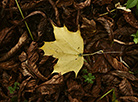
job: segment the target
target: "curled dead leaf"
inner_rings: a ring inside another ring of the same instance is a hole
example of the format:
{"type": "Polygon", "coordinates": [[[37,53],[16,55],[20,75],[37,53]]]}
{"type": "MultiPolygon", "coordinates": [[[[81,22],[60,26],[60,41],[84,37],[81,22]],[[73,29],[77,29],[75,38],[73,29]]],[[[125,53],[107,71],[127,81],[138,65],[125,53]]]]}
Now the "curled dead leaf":
{"type": "Polygon", "coordinates": [[[37,46],[36,42],[32,42],[30,45],[30,46],[27,51],[27,54],[23,53],[25,52],[21,53],[21,54],[19,58],[21,59],[19,60],[24,62],[21,63],[22,67],[22,69],[21,70],[24,76],[27,76],[28,75],[34,78],[38,78],[37,77],[41,79],[42,80],[47,80],[47,78],[41,74],[38,68],[38,65],[36,63],[38,62],[39,56],[37,49],[38,51],[38,44],[37,46]],[[28,54],[27,59],[26,58],[26,54],[27,56],[28,54]],[[26,59],[25,62],[24,59],[26,59]]]}
{"type": "Polygon", "coordinates": [[[77,9],[83,9],[85,7],[90,6],[91,2],[91,0],[85,0],[85,2],[78,3],[74,2],[74,7],[77,9]]]}
{"type": "Polygon", "coordinates": [[[57,0],[56,3],[57,7],[59,7],[66,6],[64,7],[68,6],[71,6],[74,2],[74,0],[57,0]]]}
{"type": "Polygon", "coordinates": [[[58,98],[59,100],[59,96],[61,89],[60,85],[61,87],[63,84],[63,76],[59,75],[56,75],[52,77],[53,78],[43,83],[36,87],[36,92],[40,92],[42,96],[43,95],[46,95],[45,99],[46,98],[47,99],[51,99],[51,97],[53,101],[54,100],[56,102],[57,102],[58,98]]]}
{"type": "Polygon", "coordinates": [[[138,98],[134,96],[122,96],[124,97],[120,97],[119,100],[127,102],[137,102],[138,100],[138,98]]]}
{"type": "Polygon", "coordinates": [[[128,96],[129,94],[129,96],[133,96],[133,90],[131,85],[127,79],[125,77],[124,81],[123,79],[119,85],[119,88],[121,92],[121,94],[128,96]]]}
{"type": "Polygon", "coordinates": [[[130,80],[133,81],[138,81],[138,78],[137,78],[132,74],[128,72],[124,71],[117,70],[113,71],[112,70],[111,74],[120,78],[123,79],[125,78],[130,80]]]}
{"type": "Polygon", "coordinates": [[[95,0],[91,3],[97,4],[101,6],[106,5],[104,4],[109,4],[113,1],[111,0],[95,0]]]}
{"type": "Polygon", "coordinates": [[[102,78],[103,83],[110,86],[111,85],[118,85],[120,82],[120,80],[116,77],[112,75],[108,74],[106,76],[105,74],[102,78]]]}
{"type": "Polygon", "coordinates": [[[126,21],[127,22],[133,27],[137,29],[138,29],[138,21],[134,16],[132,13],[133,12],[127,12],[123,11],[123,14],[124,18],[126,21]]]}
{"type": "Polygon", "coordinates": [[[26,32],[25,31],[19,39],[18,43],[8,52],[0,58],[0,62],[3,61],[7,60],[8,59],[13,56],[16,52],[20,50],[20,49],[27,41],[28,36],[26,32]]]}

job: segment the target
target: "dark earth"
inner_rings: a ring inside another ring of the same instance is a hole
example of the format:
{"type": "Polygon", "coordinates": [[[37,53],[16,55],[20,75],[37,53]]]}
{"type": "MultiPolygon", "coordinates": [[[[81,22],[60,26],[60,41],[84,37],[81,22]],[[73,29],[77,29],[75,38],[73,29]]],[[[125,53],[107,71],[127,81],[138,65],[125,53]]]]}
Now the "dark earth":
{"type": "Polygon", "coordinates": [[[16,4],[15,0],[0,0],[0,102],[138,102],[138,44],[133,43],[133,38],[131,35],[137,32],[138,28],[138,12],[136,7],[131,8],[131,13],[120,9],[116,9],[115,4],[119,2],[123,6],[128,0],[17,0],[21,8],[25,18],[23,19],[16,4]],[[56,26],[63,27],[63,25],[66,25],[69,31],[77,31],[79,28],[84,41],[84,52],[89,54],[103,49],[103,53],[96,54],[92,56],[85,57],[85,61],[83,66],[76,77],[74,72],[69,72],[63,75],[59,73],[52,73],[54,65],[56,64],[58,59],[56,59],[51,56],[44,56],[44,51],[38,48],[44,45],[44,41],[53,41],[55,40],[53,32],[53,28],[50,22],[53,22],[56,26]],[[95,79],[90,80],[94,82],[87,82],[83,76],[90,74],[94,75],[95,79]],[[29,27],[31,32],[34,39],[32,39],[24,22],[26,21],[29,27]],[[101,98],[104,94],[104,96],[101,100],[101,98]],[[87,71],[86,73],[83,71],[87,71]]]}

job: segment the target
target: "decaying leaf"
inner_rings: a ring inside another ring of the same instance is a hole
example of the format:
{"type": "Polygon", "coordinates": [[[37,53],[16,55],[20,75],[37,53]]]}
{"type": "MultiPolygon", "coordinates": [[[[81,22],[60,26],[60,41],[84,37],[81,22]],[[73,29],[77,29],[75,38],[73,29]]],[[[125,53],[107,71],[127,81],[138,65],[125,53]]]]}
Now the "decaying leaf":
{"type": "MultiPolygon", "coordinates": [[[[61,87],[63,84],[63,76],[61,76],[60,74],[58,75],[53,76],[50,80],[46,81],[43,83],[37,86],[39,87],[36,87],[36,92],[41,93],[40,95],[46,95],[46,97],[47,99],[51,99],[55,102],[59,102],[57,101],[59,97],[59,95],[62,89],[61,88],[63,87],[61,87]]],[[[45,101],[47,102],[49,101],[45,101]]]]}
{"type": "Polygon", "coordinates": [[[57,7],[68,6],[72,5],[74,1],[75,0],[57,0],[56,3],[57,7]]]}
{"type": "Polygon", "coordinates": [[[97,4],[101,6],[107,4],[109,4],[113,1],[111,0],[93,0],[92,2],[95,4],[97,4]]]}
{"type": "Polygon", "coordinates": [[[130,102],[137,102],[138,98],[134,96],[125,96],[118,98],[121,100],[119,101],[130,102]]]}
{"type": "Polygon", "coordinates": [[[90,6],[91,2],[91,0],[85,0],[85,2],[78,3],[74,3],[74,6],[78,9],[83,9],[85,7],[90,6]]]}
{"type": "Polygon", "coordinates": [[[78,56],[83,53],[84,46],[83,44],[83,40],[80,34],[80,33],[79,29],[77,32],[72,32],[68,31],[68,30],[65,26],[60,28],[53,25],[54,29],[54,33],[55,37],[56,40],[51,42],[45,42],[44,46],[41,47],[41,49],[43,49],[45,53],[45,55],[51,56],[52,55],[54,57],[59,59],[57,63],[54,67],[54,71],[52,72],[61,72],[61,74],[65,74],[65,73],[70,71],[74,71],[76,74],[77,75],[82,66],[84,62],[84,60],[83,56],[78,56]]]}
{"type": "Polygon", "coordinates": [[[18,52],[18,51],[27,41],[27,39],[28,37],[26,32],[24,32],[20,38],[17,44],[8,52],[0,58],[0,62],[4,61],[11,57],[17,52],[18,52]]]}
{"type": "Polygon", "coordinates": [[[123,79],[119,85],[119,87],[121,94],[131,96],[134,94],[132,87],[129,81],[125,78],[124,81],[123,79]]]}

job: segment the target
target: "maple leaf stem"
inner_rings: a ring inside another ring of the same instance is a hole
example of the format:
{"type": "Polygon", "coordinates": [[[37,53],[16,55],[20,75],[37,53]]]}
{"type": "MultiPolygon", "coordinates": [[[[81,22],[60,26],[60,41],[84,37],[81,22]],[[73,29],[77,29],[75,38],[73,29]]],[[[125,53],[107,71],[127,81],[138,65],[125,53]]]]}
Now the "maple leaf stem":
{"type": "Polygon", "coordinates": [[[100,50],[93,53],[89,54],[80,54],[80,56],[89,56],[97,54],[103,54],[103,50],[100,50]]]}
{"type": "Polygon", "coordinates": [[[102,50],[100,50],[93,53],[89,54],[79,54],[79,56],[89,56],[97,54],[110,53],[123,53],[120,51],[113,51],[105,52],[102,50]]]}

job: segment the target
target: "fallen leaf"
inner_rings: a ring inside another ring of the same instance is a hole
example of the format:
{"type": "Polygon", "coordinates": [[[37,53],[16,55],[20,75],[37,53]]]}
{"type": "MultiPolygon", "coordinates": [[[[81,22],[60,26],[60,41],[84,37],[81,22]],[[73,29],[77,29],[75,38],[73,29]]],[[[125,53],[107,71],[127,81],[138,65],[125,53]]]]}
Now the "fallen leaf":
{"type": "Polygon", "coordinates": [[[128,102],[137,102],[138,98],[134,96],[123,96],[119,98],[121,100],[119,101],[128,102]]]}
{"type": "Polygon", "coordinates": [[[56,72],[61,73],[61,75],[62,75],[70,71],[74,71],[76,75],[77,75],[82,66],[83,66],[84,60],[83,56],[78,56],[83,53],[84,46],[83,44],[83,40],[82,38],[79,30],[75,32],[70,32],[65,26],[63,27],[57,27],[53,25],[55,38],[57,40],[50,42],[45,42],[43,46],[40,49],[44,50],[45,54],[46,55],[51,56],[51,55],[56,58],[58,58],[58,62],[57,63],[54,67],[54,69],[53,73],[56,72]]]}
{"type": "Polygon", "coordinates": [[[129,96],[133,96],[134,93],[131,85],[129,81],[125,78],[124,77],[124,81],[123,79],[119,85],[120,93],[123,95],[129,96]]]}
{"type": "Polygon", "coordinates": [[[21,62],[21,66],[20,70],[24,76],[30,76],[34,78],[38,78],[44,81],[46,80],[46,77],[41,74],[40,69],[42,68],[37,66],[39,65],[35,64],[38,62],[39,56],[38,51],[38,47],[37,43],[33,41],[30,45],[29,48],[28,48],[26,53],[24,52],[22,52],[19,58],[19,59],[21,62]]]}
{"type": "Polygon", "coordinates": [[[108,4],[109,4],[113,1],[111,0],[93,0],[92,3],[97,4],[101,6],[108,4]]]}
{"type": "Polygon", "coordinates": [[[67,6],[71,6],[74,2],[74,0],[57,0],[56,3],[57,7],[67,6]]]}

